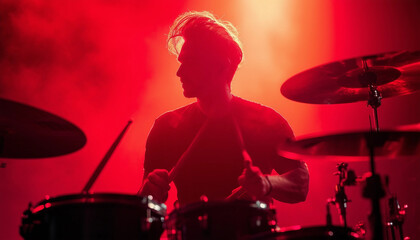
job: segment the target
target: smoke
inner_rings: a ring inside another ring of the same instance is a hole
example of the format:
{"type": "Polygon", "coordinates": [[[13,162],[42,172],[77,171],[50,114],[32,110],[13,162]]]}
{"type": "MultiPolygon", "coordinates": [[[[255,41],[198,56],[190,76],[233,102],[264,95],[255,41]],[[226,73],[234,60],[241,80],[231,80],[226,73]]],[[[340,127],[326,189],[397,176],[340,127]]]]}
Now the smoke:
{"type": "Polygon", "coordinates": [[[123,2],[99,0],[89,1],[76,1],[2,0],[0,6],[2,19],[0,23],[0,35],[1,39],[0,48],[0,96],[14,99],[42,106],[55,111],[61,111],[63,106],[71,105],[82,109],[99,111],[104,108],[121,104],[125,105],[127,113],[134,110],[137,106],[138,97],[150,77],[150,55],[148,43],[151,34],[172,15],[166,16],[164,11],[152,11],[158,7],[147,1],[127,1],[123,2]]]}

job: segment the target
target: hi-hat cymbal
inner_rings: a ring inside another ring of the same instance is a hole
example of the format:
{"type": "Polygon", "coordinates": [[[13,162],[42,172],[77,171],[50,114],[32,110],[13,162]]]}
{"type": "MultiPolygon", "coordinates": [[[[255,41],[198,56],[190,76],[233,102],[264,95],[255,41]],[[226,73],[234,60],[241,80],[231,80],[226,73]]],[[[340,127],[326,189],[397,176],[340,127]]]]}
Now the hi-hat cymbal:
{"type": "Polygon", "coordinates": [[[83,147],[86,142],[86,138],[83,132],[77,127],[71,123],[59,117],[42,110],[27,105],[4,99],[0,99],[0,158],[42,158],[58,156],[73,152],[83,147]]]}
{"type": "Polygon", "coordinates": [[[401,51],[354,58],[330,63],[315,67],[297,74],[286,81],[281,88],[281,93],[287,98],[299,102],[315,104],[331,104],[348,103],[360,101],[367,101],[369,94],[368,84],[362,76],[367,70],[375,76],[377,89],[384,98],[395,96],[399,96],[413,93],[420,90],[420,51],[401,51]]]}
{"type": "Polygon", "coordinates": [[[375,158],[384,159],[406,159],[420,156],[420,131],[382,131],[380,132],[353,132],[320,136],[304,137],[295,141],[287,142],[284,145],[279,147],[278,152],[282,156],[293,159],[305,158],[314,159],[329,159],[345,161],[359,161],[368,160],[370,155],[369,147],[372,139],[376,142],[374,152],[375,158]]]}

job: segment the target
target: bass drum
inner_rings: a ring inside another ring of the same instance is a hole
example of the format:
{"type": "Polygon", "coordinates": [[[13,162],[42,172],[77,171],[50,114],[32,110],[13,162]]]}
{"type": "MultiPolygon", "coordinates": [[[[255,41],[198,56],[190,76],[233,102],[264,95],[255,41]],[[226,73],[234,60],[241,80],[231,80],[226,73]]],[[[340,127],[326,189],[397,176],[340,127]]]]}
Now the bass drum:
{"type": "Polygon", "coordinates": [[[150,198],[133,195],[111,194],[104,193],[100,194],[82,194],[68,195],[51,198],[47,198],[25,212],[20,229],[21,236],[26,240],[68,240],[81,239],[86,240],[137,239],[159,239],[163,231],[163,223],[166,212],[166,206],[155,201],[150,198]]]}
{"type": "Polygon", "coordinates": [[[270,208],[267,204],[259,201],[255,202],[238,200],[232,201],[199,202],[184,206],[171,212],[165,222],[167,236],[169,240],[196,240],[219,239],[243,239],[254,234],[266,232],[268,233],[275,229],[276,225],[275,210],[270,208]]]}
{"type": "Polygon", "coordinates": [[[280,227],[280,231],[274,233],[264,234],[259,234],[249,239],[256,240],[358,240],[362,239],[358,234],[351,229],[337,226],[316,226],[314,227],[310,227],[293,230],[282,231],[280,227]]]}

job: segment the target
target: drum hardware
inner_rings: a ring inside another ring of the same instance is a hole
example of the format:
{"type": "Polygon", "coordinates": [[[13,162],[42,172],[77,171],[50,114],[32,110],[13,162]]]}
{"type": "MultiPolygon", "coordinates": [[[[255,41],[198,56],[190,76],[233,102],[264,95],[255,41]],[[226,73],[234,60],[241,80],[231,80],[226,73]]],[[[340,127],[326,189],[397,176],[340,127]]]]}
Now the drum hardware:
{"type": "Polygon", "coordinates": [[[384,239],[382,217],[380,206],[380,199],[385,196],[385,192],[382,186],[380,175],[376,173],[375,168],[375,148],[385,145],[385,139],[380,138],[379,131],[379,127],[377,126],[377,132],[371,131],[369,135],[366,135],[366,139],[369,150],[370,160],[370,171],[371,175],[366,178],[366,184],[363,189],[363,197],[367,198],[371,200],[371,213],[369,217],[370,224],[373,231],[373,240],[380,240],[384,239]]]}
{"type": "Polygon", "coordinates": [[[345,186],[351,186],[356,185],[356,180],[357,178],[353,170],[347,170],[349,164],[342,162],[344,163],[337,164],[338,171],[333,174],[339,176],[338,184],[335,187],[335,197],[328,199],[327,204],[327,216],[326,218],[327,226],[332,226],[332,220],[329,206],[332,204],[336,205],[338,212],[340,216],[340,221],[343,226],[347,229],[347,214],[346,214],[348,202],[352,202],[347,197],[345,190],[345,186]]]}
{"type": "Polygon", "coordinates": [[[62,240],[79,239],[93,240],[106,239],[148,239],[159,240],[163,230],[163,223],[166,212],[166,206],[155,201],[150,198],[141,197],[133,195],[113,194],[99,193],[101,194],[87,194],[76,194],[47,198],[37,204],[34,207],[30,204],[28,209],[24,213],[20,230],[21,236],[26,240],[54,240],[58,239],[62,240]]]}
{"type": "Polygon", "coordinates": [[[149,231],[151,227],[151,222],[152,224],[153,220],[151,216],[151,212],[150,209],[147,209],[146,212],[146,217],[142,223],[142,230],[145,231],[149,231]]]}
{"type": "MultiPolygon", "coordinates": [[[[372,211],[369,218],[373,232],[373,240],[383,240],[383,227],[380,209],[380,200],[385,194],[381,181],[380,175],[376,173],[375,164],[375,159],[379,151],[379,156],[392,157],[400,156],[396,154],[383,154],[387,151],[400,152],[412,156],[415,148],[419,142],[418,133],[413,133],[416,137],[411,138],[409,142],[404,141],[394,145],[393,138],[389,139],[390,134],[398,138],[408,138],[406,133],[384,133],[379,131],[379,123],[377,109],[381,104],[382,97],[389,97],[410,94],[420,89],[420,82],[418,77],[420,73],[420,51],[401,51],[362,57],[326,64],[307,70],[292,77],[282,85],[281,91],[284,96],[292,100],[308,103],[325,104],[347,103],[367,100],[369,106],[373,108],[376,132],[371,127],[371,131],[363,134],[363,138],[356,139],[358,144],[362,140],[365,144],[349,149],[359,151],[350,155],[341,152],[344,146],[340,149],[327,150],[327,145],[330,143],[329,147],[337,143],[332,144],[326,140],[332,136],[308,139],[310,143],[306,142],[292,143],[294,151],[281,149],[278,153],[293,154],[305,152],[309,155],[315,155],[325,151],[330,151],[342,156],[368,156],[370,165],[370,176],[366,178],[366,184],[363,190],[363,197],[370,199],[372,211]],[[362,146],[364,153],[361,155],[360,146],[362,146]],[[406,150],[402,150],[406,147],[410,149],[408,154],[406,150]],[[391,147],[385,143],[391,143],[391,147]]],[[[333,138],[338,141],[338,135],[333,138]]],[[[347,139],[346,142],[354,142],[347,139]]]]}
{"type": "MultiPolygon", "coordinates": [[[[209,224],[208,213],[206,212],[198,216],[199,225],[202,232],[203,231],[206,235],[210,234],[209,230],[209,224]]],[[[204,203],[208,203],[208,197],[206,195],[202,195],[200,198],[200,202],[204,203]]]]}
{"type": "Polygon", "coordinates": [[[270,208],[267,204],[259,201],[255,202],[240,200],[225,201],[204,201],[188,204],[172,211],[166,218],[165,225],[167,235],[169,240],[188,240],[192,239],[196,240],[209,239],[250,239],[251,236],[261,233],[269,233],[275,230],[277,226],[276,215],[275,210],[270,208]]]}
{"type": "Polygon", "coordinates": [[[388,199],[388,205],[390,213],[389,217],[387,221],[387,226],[390,230],[392,239],[395,240],[397,239],[396,234],[397,231],[400,240],[405,240],[409,239],[408,237],[404,237],[403,229],[403,225],[406,212],[406,211],[408,207],[409,206],[405,205],[401,207],[398,201],[396,196],[394,195],[388,199]]]}
{"type": "Polygon", "coordinates": [[[366,180],[366,184],[363,190],[363,197],[367,198],[371,200],[372,210],[369,220],[373,229],[373,240],[380,240],[384,239],[383,234],[383,229],[382,216],[380,208],[380,199],[385,196],[385,192],[382,186],[380,175],[376,173],[375,166],[375,148],[384,145],[385,141],[375,134],[380,132],[377,109],[381,104],[381,95],[377,88],[377,76],[375,72],[369,70],[367,63],[366,58],[362,58],[363,72],[360,76],[360,80],[366,82],[369,88],[369,92],[368,105],[372,108],[374,113],[375,127],[376,132],[373,131],[372,126],[371,127],[370,135],[367,136],[367,148],[369,149],[370,163],[370,169],[371,175],[366,180]]]}
{"type": "Polygon", "coordinates": [[[396,239],[403,240],[407,240],[411,238],[407,237],[404,237],[403,229],[403,225],[405,218],[406,211],[408,207],[407,205],[401,206],[395,194],[390,193],[389,188],[389,179],[387,176],[385,179],[386,186],[391,197],[388,198],[388,203],[389,215],[387,218],[386,225],[388,229],[387,233],[391,235],[391,237],[387,236],[389,237],[386,239],[398,240],[396,239]],[[398,237],[397,239],[397,235],[398,233],[398,237]]]}
{"type": "Polygon", "coordinates": [[[116,148],[130,125],[133,122],[130,120],[111,146],[83,189],[81,194],[66,195],[53,198],[47,197],[33,208],[31,203],[23,216],[20,231],[25,240],[30,240],[47,239],[51,240],[60,239],[85,239],[89,240],[104,239],[159,239],[163,231],[163,223],[166,212],[166,206],[155,201],[151,197],[145,197],[117,194],[96,194],[90,193],[90,189],[110,158],[116,148]]]}
{"type": "MultiPolygon", "coordinates": [[[[396,131],[372,131],[370,132],[361,132],[345,133],[311,137],[303,137],[292,142],[288,142],[279,148],[278,153],[283,156],[293,158],[317,157],[337,159],[345,159],[351,161],[357,161],[366,160],[367,155],[371,164],[371,169],[375,170],[375,166],[372,163],[374,159],[392,159],[398,159],[411,158],[420,155],[420,132],[396,131]]],[[[377,216],[378,212],[380,213],[379,200],[385,196],[385,190],[383,189],[379,175],[374,172],[366,179],[366,185],[363,190],[363,196],[372,200],[372,212],[370,218],[372,230],[378,232],[374,239],[383,239],[383,233],[382,216],[377,216]]]]}
{"type": "Polygon", "coordinates": [[[29,238],[30,238],[30,234],[33,230],[34,229],[34,225],[39,225],[40,223],[39,221],[33,222],[29,219],[32,219],[33,218],[31,208],[32,210],[32,204],[31,201],[28,205],[28,209],[23,212],[22,224],[19,229],[19,232],[20,234],[24,239],[29,238]]]}
{"type": "Polygon", "coordinates": [[[354,232],[358,235],[360,239],[365,239],[366,235],[366,224],[364,222],[360,221],[353,227],[354,232]]]}

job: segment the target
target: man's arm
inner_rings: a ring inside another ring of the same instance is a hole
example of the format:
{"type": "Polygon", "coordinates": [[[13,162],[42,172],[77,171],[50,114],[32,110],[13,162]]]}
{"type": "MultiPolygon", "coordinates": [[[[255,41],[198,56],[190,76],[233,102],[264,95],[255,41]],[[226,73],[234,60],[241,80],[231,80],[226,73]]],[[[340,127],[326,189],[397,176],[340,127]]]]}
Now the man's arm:
{"type": "Polygon", "coordinates": [[[163,150],[167,147],[165,141],[169,139],[165,135],[168,130],[166,124],[162,124],[162,121],[156,120],[148,136],[146,144],[146,150],[144,164],[144,172],[142,185],[137,195],[146,196],[151,195],[156,200],[163,203],[167,200],[168,196],[169,187],[170,181],[169,183],[168,170],[164,166],[166,165],[163,161],[167,160],[166,151],[163,150]]]}
{"type": "Polygon", "coordinates": [[[279,175],[268,175],[267,179],[271,185],[271,191],[265,194],[279,201],[290,203],[296,203],[305,201],[308,193],[309,185],[309,174],[307,166],[305,162],[296,160],[289,160],[291,161],[295,161],[296,168],[293,169],[283,174],[279,175]]]}
{"type": "Polygon", "coordinates": [[[155,170],[148,174],[146,178],[144,178],[143,182],[143,186],[140,189],[138,194],[142,196],[146,196],[150,195],[157,201],[162,203],[166,202],[170,188],[169,184],[170,184],[169,180],[168,171],[164,169],[155,169],[155,170]]]}
{"type": "Polygon", "coordinates": [[[295,165],[290,170],[280,175],[276,173],[268,175],[264,175],[258,167],[254,166],[253,167],[250,161],[245,168],[242,174],[238,179],[239,184],[243,187],[248,194],[260,200],[268,200],[272,198],[282,202],[291,203],[298,203],[306,200],[309,184],[309,175],[307,167],[303,161],[289,160],[294,162],[289,162],[289,165],[295,165]]]}
{"type": "Polygon", "coordinates": [[[255,166],[245,167],[244,171],[238,180],[241,185],[252,195],[258,199],[266,199],[273,198],[279,201],[290,203],[295,203],[305,201],[308,193],[309,185],[309,174],[307,166],[303,161],[284,158],[278,154],[277,150],[280,145],[286,141],[294,140],[294,134],[288,123],[282,117],[276,113],[268,112],[266,119],[275,119],[266,127],[264,148],[267,154],[263,157],[263,161],[269,162],[271,169],[274,169],[271,174],[266,174],[269,172],[261,173],[259,168],[255,166]]]}

